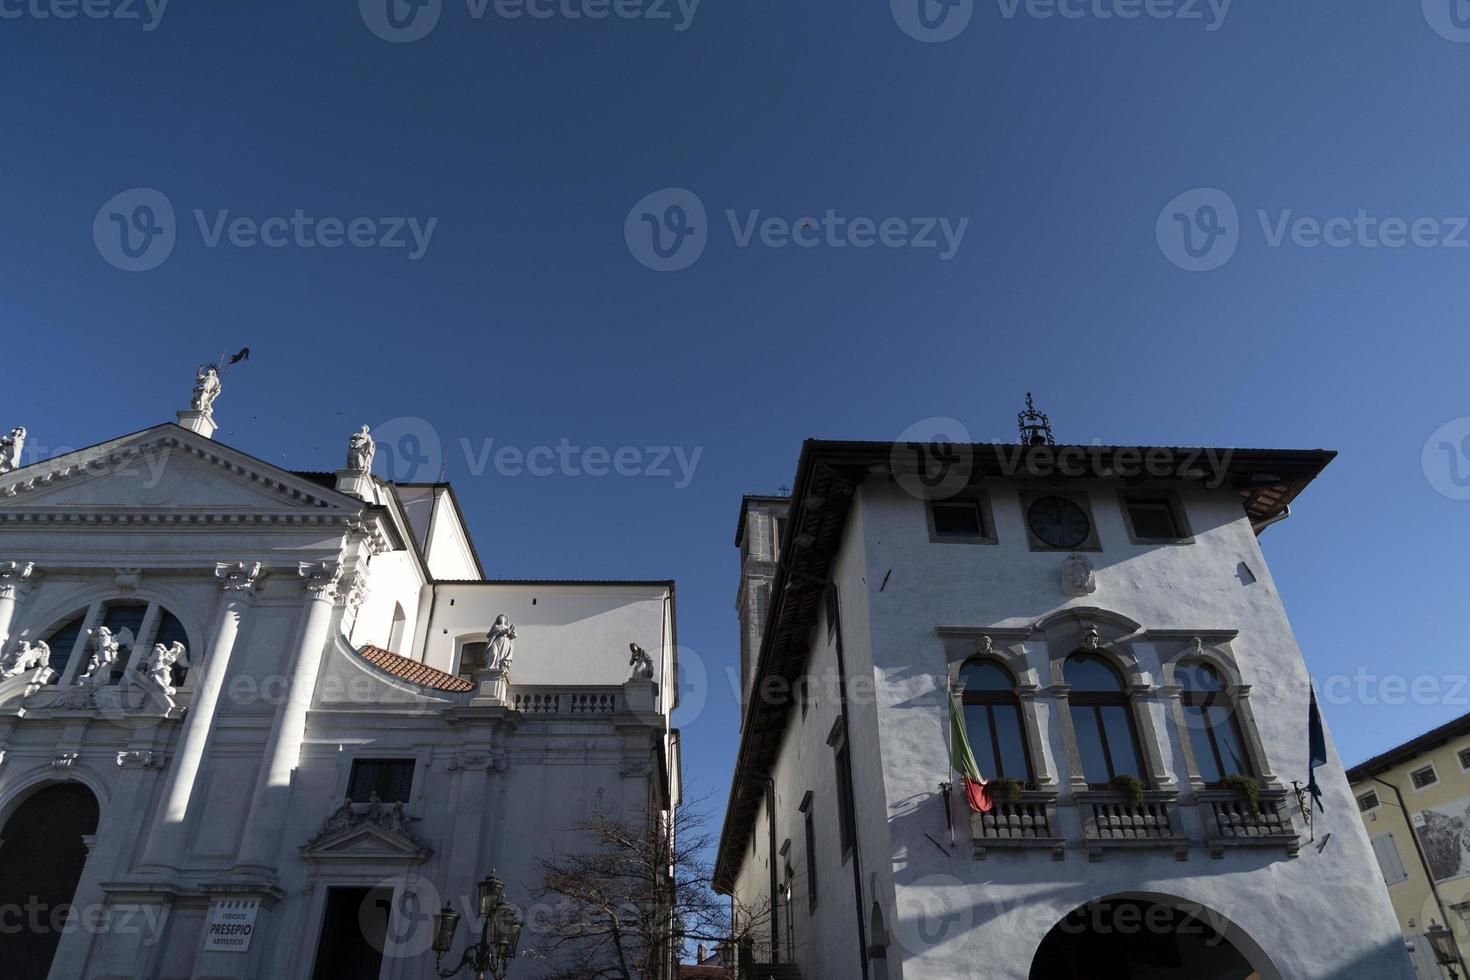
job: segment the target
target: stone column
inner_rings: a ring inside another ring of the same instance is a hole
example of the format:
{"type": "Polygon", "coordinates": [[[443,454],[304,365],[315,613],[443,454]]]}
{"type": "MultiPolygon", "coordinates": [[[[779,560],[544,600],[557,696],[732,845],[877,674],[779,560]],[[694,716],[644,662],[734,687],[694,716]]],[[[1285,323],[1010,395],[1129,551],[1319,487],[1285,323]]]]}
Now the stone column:
{"type": "Polygon", "coordinates": [[[288,810],[292,773],[296,770],[306,727],[306,718],[329,633],[341,565],[337,561],[299,562],[298,573],[303,581],[307,599],[294,655],[286,699],[277,708],[275,719],[266,744],[235,868],[237,872],[256,873],[274,879],[276,859],[288,810]]]}
{"type": "Polygon", "coordinates": [[[491,773],[498,770],[496,754],[489,743],[472,742],[449,763],[451,770],[457,770],[458,785],[457,799],[446,837],[442,866],[447,870],[442,898],[469,922],[475,918],[475,882],[488,873],[498,853],[491,854],[488,862],[484,853],[486,840],[494,833],[498,823],[494,796],[491,790],[491,773]]]}
{"type": "Polygon", "coordinates": [[[192,795],[243,616],[263,575],[260,562],[217,563],[215,572],[225,597],[212,632],[212,639],[202,668],[203,674],[179,735],[172,764],[168,770],[144,855],[143,866],[152,871],[177,871],[183,847],[184,821],[192,795]]]}
{"type": "Polygon", "coordinates": [[[21,587],[27,583],[34,571],[34,564],[30,562],[0,561],[0,653],[4,652],[8,644],[15,611],[21,587]]]}

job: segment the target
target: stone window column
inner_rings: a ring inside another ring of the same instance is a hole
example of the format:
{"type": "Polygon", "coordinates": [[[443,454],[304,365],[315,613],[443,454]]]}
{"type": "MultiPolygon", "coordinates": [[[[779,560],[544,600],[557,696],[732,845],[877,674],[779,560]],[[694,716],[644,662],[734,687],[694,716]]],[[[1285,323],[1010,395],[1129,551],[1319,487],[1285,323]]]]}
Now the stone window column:
{"type": "Polygon", "coordinates": [[[1144,755],[1144,764],[1148,771],[1151,788],[1158,790],[1177,790],[1177,783],[1164,764],[1163,752],[1159,737],[1159,731],[1150,708],[1155,689],[1152,685],[1137,683],[1129,686],[1127,693],[1144,755]]]}
{"type": "Polygon", "coordinates": [[[216,563],[215,574],[223,593],[223,600],[215,622],[196,695],[180,731],[172,765],[168,769],[142,863],[151,870],[178,870],[183,848],[186,816],[230,662],[243,619],[264,576],[260,562],[216,563]]]}
{"type": "Polygon", "coordinates": [[[342,569],[338,561],[299,562],[298,571],[305,593],[304,609],[293,657],[291,674],[285,700],[278,706],[257,777],[236,868],[256,872],[273,879],[283,828],[288,811],[291,777],[299,762],[300,749],[305,735],[307,712],[312,699],[320,666],[327,645],[334,606],[340,597],[336,589],[342,569]]]}

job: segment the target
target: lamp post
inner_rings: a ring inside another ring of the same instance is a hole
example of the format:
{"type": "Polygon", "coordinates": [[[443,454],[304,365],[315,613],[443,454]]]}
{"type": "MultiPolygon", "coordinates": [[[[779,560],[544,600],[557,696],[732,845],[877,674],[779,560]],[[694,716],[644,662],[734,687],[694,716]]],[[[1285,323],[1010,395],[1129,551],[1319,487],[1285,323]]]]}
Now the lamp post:
{"type": "Polygon", "coordinates": [[[1435,920],[1432,920],[1425,934],[1430,943],[1434,954],[1439,964],[1449,970],[1450,980],[1459,980],[1459,975],[1455,968],[1455,964],[1458,960],[1458,954],[1453,933],[1435,920]]]}
{"type": "Polygon", "coordinates": [[[467,947],[456,965],[447,970],[442,967],[443,958],[452,946],[460,917],[448,904],[433,915],[434,925],[433,947],[437,974],[441,977],[453,977],[468,967],[478,980],[485,980],[487,975],[497,980],[503,980],[509,961],[515,957],[523,924],[512,905],[503,901],[504,885],[493,871],[477,885],[477,911],[481,924],[480,941],[467,947]]]}

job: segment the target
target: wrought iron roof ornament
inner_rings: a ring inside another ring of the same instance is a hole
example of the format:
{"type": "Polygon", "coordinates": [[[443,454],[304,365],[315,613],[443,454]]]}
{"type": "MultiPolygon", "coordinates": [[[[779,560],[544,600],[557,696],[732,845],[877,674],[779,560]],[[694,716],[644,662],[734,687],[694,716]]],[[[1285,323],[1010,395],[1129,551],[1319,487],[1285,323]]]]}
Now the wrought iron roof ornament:
{"type": "Polygon", "coordinates": [[[1051,424],[1047,415],[1035,408],[1031,392],[1026,393],[1026,409],[1018,413],[1018,426],[1021,438],[1021,444],[1030,446],[1055,445],[1051,424]]]}

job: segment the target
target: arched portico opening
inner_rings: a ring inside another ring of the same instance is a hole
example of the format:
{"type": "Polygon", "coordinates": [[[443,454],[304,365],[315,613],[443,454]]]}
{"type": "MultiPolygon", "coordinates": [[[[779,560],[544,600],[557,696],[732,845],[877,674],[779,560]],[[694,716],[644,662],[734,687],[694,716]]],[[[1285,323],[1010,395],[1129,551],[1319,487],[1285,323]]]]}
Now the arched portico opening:
{"type": "Polygon", "coordinates": [[[1031,980],[1257,980],[1281,980],[1281,976],[1257,944],[1238,927],[1207,907],[1165,895],[1126,895],[1096,900],[1073,910],[1049,931],[1036,951],[1029,974],[1031,980]]]}
{"type": "Polygon", "coordinates": [[[88,853],[85,837],[96,833],[100,809],[95,795],[79,782],[49,784],[21,801],[0,829],[0,901],[0,958],[7,980],[45,980],[71,909],[71,905],[88,853]]]}

